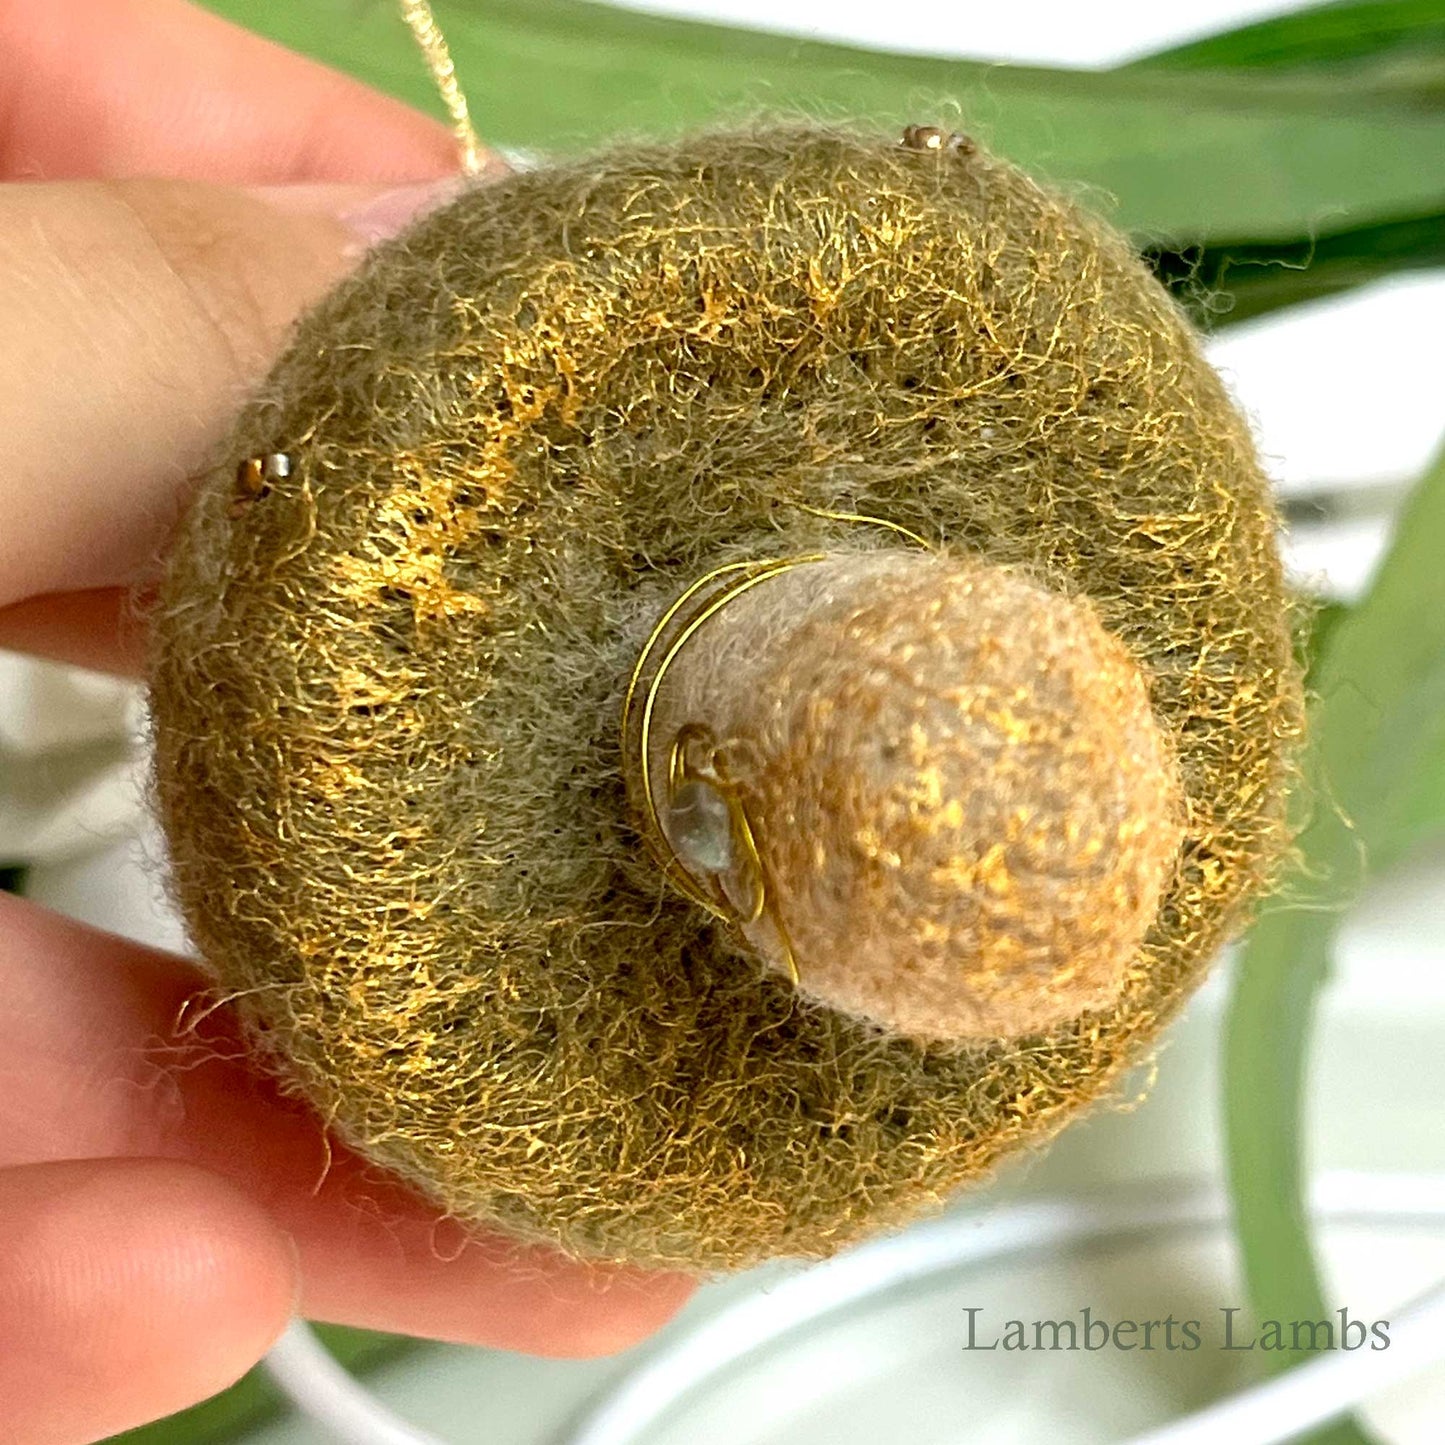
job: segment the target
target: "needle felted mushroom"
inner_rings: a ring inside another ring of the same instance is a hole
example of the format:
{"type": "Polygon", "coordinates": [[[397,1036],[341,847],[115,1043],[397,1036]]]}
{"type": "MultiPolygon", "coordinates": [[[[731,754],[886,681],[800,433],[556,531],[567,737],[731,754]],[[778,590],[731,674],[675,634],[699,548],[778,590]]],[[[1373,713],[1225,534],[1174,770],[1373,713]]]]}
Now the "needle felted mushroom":
{"type": "Polygon", "coordinates": [[[459,1216],[593,1257],[703,1270],[830,1252],[935,1205],[1009,1153],[1045,1139],[1139,1059],[1257,897],[1287,841],[1283,799],[1302,708],[1268,490],[1244,424],[1174,303],[1111,228],[983,150],[920,128],[898,138],[780,127],[625,149],[479,186],[387,245],[307,317],[183,518],[151,621],[156,795],[171,845],[174,888],[200,950],[276,1071],[348,1142],[459,1216]]]}

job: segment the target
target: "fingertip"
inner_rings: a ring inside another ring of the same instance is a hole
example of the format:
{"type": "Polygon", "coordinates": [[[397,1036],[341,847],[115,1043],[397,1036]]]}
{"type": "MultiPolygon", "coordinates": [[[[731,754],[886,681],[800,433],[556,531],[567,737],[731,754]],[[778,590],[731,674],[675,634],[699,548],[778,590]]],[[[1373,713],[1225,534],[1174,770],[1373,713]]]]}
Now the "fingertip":
{"type": "Polygon", "coordinates": [[[692,1275],[575,1259],[549,1244],[529,1243],[452,1218],[438,1219],[435,1208],[396,1181],[384,1181],[349,1157],[339,1155],[320,1190],[303,1204],[292,1195],[275,1201],[279,1216],[300,1242],[305,1290],[299,1311],[305,1318],[552,1358],[589,1358],[616,1354],[637,1345],[668,1323],[689,1298],[698,1282],[692,1275]]]}
{"type": "Polygon", "coordinates": [[[87,1160],[26,1166],[0,1172],[0,1415],[15,1438],[36,1445],[100,1438],[182,1409],[226,1387],[254,1364],[286,1326],[298,1296],[297,1258],[293,1244],[253,1202],[220,1177],[195,1166],[168,1160],[87,1160]]]}
{"type": "Polygon", "coordinates": [[[114,587],[72,592],[50,593],[0,607],[0,648],[128,679],[137,679],[143,674],[145,645],[143,633],[133,613],[133,600],[124,588],[114,587]]]}
{"type": "MultiPolygon", "coordinates": [[[[564,1359],[604,1356],[628,1349],[667,1323],[688,1298],[696,1281],[686,1275],[580,1262],[541,1244],[525,1244],[439,1214],[435,1205],[325,1136],[320,1121],[246,1056],[234,1017],[218,1007],[187,1035],[187,1067],[174,1073],[172,1103],[159,1112],[135,1060],[151,1057],[155,1042],[171,1043],[178,1011],[204,987],[193,965],[50,914],[33,901],[0,893],[0,934],[12,959],[6,985],[15,1005],[0,1043],[25,1086],[0,1109],[0,1119],[25,1120],[22,1145],[90,1154],[141,1149],[194,1161],[184,1191],[168,1182],[186,1167],[157,1161],[57,1168],[132,1168],[151,1171],[164,1230],[175,1231],[169,1199],[194,1216],[210,1193],[242,1192],[255,1203],[233,1228],[258,1220],[263,1241],[226,1252],[261,1254],[280,1248],[287,1273],[280,1292],[295,1281],[290,1240],[300,1252],[306,1289],[294,1312],[320,1321],[564,1359]]],[[[291,1309],[273,1293],[254,1331],[227,1355],[237,1372],[264,1349],[291,1309]]],[[[32,1170],[0,1171],[0,1247],[15,1213],[9,1182],[32,1170]]],[[[7,1355],[5,1286],[0,1279],[0,1364],[7,1355]]],[[[146,1207],[143,1201],[117,1216],[121,1234],[146,1207]]],[[[0,1372],[0,1421],[6,1418],[5,1376],[0,1372]]]]}
{"type": "Polygon", "coordinates": [[[58,7],[41,0],[0,0],[0,85],[7,124],[0,128],[0,177],[40,179],[161,175],[237,183],[331,179],[396,184],[454,172],[459,155],[447,127],[343,74],[281,47],[185,0],[75,0],[58,7]]]}

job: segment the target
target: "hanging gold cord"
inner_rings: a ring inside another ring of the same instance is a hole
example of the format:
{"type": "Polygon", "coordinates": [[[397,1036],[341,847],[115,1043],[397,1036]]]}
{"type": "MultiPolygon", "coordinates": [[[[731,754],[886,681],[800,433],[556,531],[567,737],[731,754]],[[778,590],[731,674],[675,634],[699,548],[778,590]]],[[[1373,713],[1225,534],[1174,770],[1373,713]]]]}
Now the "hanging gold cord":
{"type": "Polygon", "coordinates": [[[463,170],[472,176],[482,168],[482,147],[472,123],[466,98],[457,78],[455,68],[445,39],[433,16],[428,0],[399,0],[402,15],[421,51],[452,122],[463,170]]]}

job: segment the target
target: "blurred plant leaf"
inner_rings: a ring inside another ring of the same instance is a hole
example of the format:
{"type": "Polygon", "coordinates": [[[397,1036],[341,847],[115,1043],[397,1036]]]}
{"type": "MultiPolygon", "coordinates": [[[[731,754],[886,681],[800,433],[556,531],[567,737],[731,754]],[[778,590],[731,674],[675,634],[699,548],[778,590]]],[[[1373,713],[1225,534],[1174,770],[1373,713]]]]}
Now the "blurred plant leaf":
{"type": "MultiPolygon", "coordinates": [[[[1374,93],[1438,112],[1445,106],[1445,4],[1440,0],[1334,0],[1157,52],[1119,68],[1157,72],[1218,69],[1267,73],[1273,81],[1288,76],[1313,86],[1323,82],[1348,89],[1353,94],[1374,93]]],[[[1215,328],[1249,319],[1283,307],[1339,293],[1398,272],[1445,265],[1445,215],[1434,211],[1359,228],[1318,233],[1290,245],[1217,242],[1174,250],[1158,246],[1148,254],[1162,280],[1189,306],[1201,324],[1215,328]]]]}
{"type": "MultiPolygon", "coordinates": [[[[1240,1244],[1255,1317],[1284,1320],[1327,1319],[1306,1212],[1300,1143],[1311,1024],[1318,991],[1326,979],[1340,913],[1367,876],[1383,872],[1432,837],[1445,837],[1445,570],[1438,559],[1445,532],[1445,455],[1443,451],[1402,509],[1393,543],[1364,601],[1327,623],[1316,664],[1305,792],[1314,813],[1299,839],[1300,865],[1287,887],[1295,906],[1269,909],[1249,937],[1239,961],[1225,1036],[1225,1110],[1229,1168],[1240,1244]]],[[[1352,1426],[1317,1439],[1360,1440],[1352,1426]]],[[[1286,1354],[1273,1362],[1276,1369],[1295,1362],[1286,1354]]]]}
{"type": "Polygon", "coordinates": [[[1333,599],[1318,603],[1310,615],[1300,647],[1306,670],[1306,686],[1312,693],[1317,685],[1320,660],[1332,636],[1351,610],[1348,603],[1333,599]]]}
{"type": "Polygon", "coordinates": [[[1313,727],[1317,772],[1329,788],[1338,809],[1321,811],[1301,839],[1307,857],[1323,866],[1344,866],[1361,852],[1371,873],[1386,869],[1435,836],[1445,832],[1445,604],[1445,567],[1440,566],[1440,549],[1445,537],[1445,457],[1443,453],[1407,502],[1397,522],[1394,542],[1365,600],[1334,626],[1322,648],[1317,669],[1318,700],[1313,727]]]}
{"type": "MultiPolygon", "coordinates": [[[[486,138],[500,145],[567,152],[626,135],[661,135],[765,110],[869,121],[890,132],[910,121],[939,119],[971,131],[1038,174],[1117,197],[1117,219],[1145,242],[1182,246],[1215,241],[1297,243],[1311,237],[1445,214],[1445,115],[1400,106],[1386,94],[1343,95],[1334,82],[1273,84],[1256,73],[1135,69],[1084,72],[891,54],[638,13],[578,0],[438,0],[437,11],[486,138]]],[[[210,0],[212,8],[435,112],[432,86],[389,0],[210,0]]]]}
{"type": "Polygon", "coordinates": [[[1445,265],[1445,213],[1401,220],[1289,243],[1220,243],[1182,248],[1147,246],[1143,252],[1158,276],[1208,330],[1239,323],[1282,308],[1338,294],[1393,275],[1445,265]]]}
{"type": "Polygon", "coordinates": [[[1135,61],[1125,68],[1158,70],[1247,69],[1307,77],[1326,77],[1346,86],[1373,88],[1399,101],[1437,107],[1445,102],[1445,7],[1437,0],[1335,0],[1179,45],[1135,61]]]}

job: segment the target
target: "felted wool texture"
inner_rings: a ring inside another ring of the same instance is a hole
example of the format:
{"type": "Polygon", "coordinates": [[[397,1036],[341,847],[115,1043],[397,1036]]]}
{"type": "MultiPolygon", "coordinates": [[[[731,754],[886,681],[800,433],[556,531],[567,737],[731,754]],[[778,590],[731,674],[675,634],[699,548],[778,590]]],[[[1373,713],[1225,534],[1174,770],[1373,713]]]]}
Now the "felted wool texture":
{"type": "Polygon", "coordinates": [[[200,950],[273,1066],[353,1147],[403,1175],[449,1211],[587,1256],[700,1270],[827,1253],[933,1205],[1013,1151],[1045,1139],[1140,1056],[1245,913],[1288,841],[1282,804],[1301,707],[1268,491],[1243,423],[1178,309],[1112,229],[983,151],[909,151],[890,138],[782,129],[626,149],[474,189],[379,251],[309,315],[192,502],[171,548],[151,623],[156,800],[171,843],[175,892],[200,950]],[[903,544],[884,528],[818,516],[819,509],[890,520],[944,550],[1015,568],[1065,596],[1083,596],[1140,666],[1158,722],[1177,749],[1186,818],[1175,874],[1115,1003],[1043,1034],[954,1050],[931,1048],[807,1000],[659,877],[629,821],[618,737],[622,690],[645,637],[668,601],[721,562],[903,544]],[[238,462],[281,450],[294,468],[237,498],[238,462]]]}
{"type": "Polygon", "coordinates": [[[1140,670],[1086,602],[1040,588],[1012,569],[912,547],[828,555],[767,577],[676,628],[675,659],[658,686],[649,743],[655,796],[664,796],[672,736],[700,725],[720,756],[727,787],[744,801],[769,904],[744,935],[809,996],[911,1037],[942,1043],[1033,1034],[1112,1003],[1155,916],[1181,842],[1182,823],[1175,751],[1156,723],[1140,670]]]}

